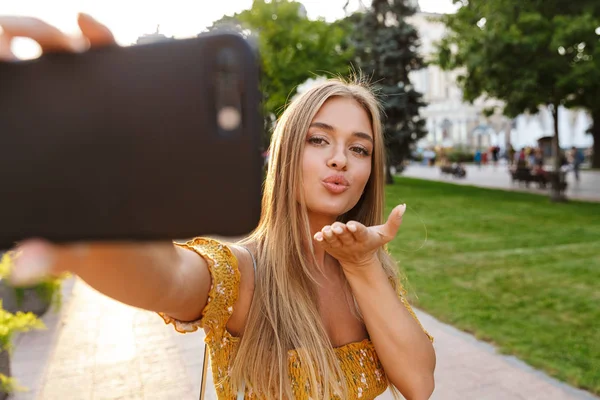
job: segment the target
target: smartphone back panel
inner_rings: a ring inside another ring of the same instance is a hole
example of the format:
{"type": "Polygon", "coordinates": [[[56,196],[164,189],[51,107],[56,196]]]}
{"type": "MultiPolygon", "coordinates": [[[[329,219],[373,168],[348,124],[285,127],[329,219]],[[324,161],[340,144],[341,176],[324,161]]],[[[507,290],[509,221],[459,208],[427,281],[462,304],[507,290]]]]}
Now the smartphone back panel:
{"type": "Polygon", "coordinates": [[[43,237],[57,242],[87,240],[162,240],[204,235],[239,236],[251,231],[259,220],[262,174],[260,143],[262,124],[259,108],[258,65],[255,52],[243,38],[233,33],[205,35],[197,38],[128,47],[115,47],[93,50],[80,54],[50,54],[31,61],[0,64],[0,225],[0,248],[9,248],[19,240],[30,237],[43,237]]]}

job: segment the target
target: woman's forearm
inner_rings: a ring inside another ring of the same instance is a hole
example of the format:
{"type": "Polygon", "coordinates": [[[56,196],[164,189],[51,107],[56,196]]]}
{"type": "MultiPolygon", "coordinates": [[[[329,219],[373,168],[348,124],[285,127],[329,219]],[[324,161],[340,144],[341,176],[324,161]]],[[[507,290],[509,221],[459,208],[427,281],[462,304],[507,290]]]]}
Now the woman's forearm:
{"type": "Polygon", "coordinates": [[[57,260],[59,268],[61,264],[72,266],[69,271],[76,274],[98,291],[123,303],[148,310],[164,312],[180,320],[191,320],[199,316],[206,300],[210,286],[210,276],[207,267],[200,265],[206,261],[193,252],[175,247],[171,242],[114,245],[93,244],[70,254],[71,260],[57,260]]]}
{"type": "MultiPolygon", "coordinates": [[[[429,399],[434,387],[433,374],[435,367],[435,353],[431,342],[419,324],[399,299],[379,261],[374,260],[368,268],[360,268],[362,272],[359,276],[348,272],[346,275],[362,314],[371,339],[390,382],[409,400],[429,399]]],[[[360,270],[345,266],[344,271],[360,270]]]]}

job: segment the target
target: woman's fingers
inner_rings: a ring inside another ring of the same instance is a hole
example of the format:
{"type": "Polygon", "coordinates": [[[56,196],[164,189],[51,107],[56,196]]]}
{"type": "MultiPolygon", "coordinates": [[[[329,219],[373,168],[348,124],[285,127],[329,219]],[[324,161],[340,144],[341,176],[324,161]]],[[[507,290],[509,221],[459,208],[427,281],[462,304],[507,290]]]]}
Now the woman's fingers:
{"type": "Polygon", "coordinates": [[[81,12],[78,16],[78,24],[83,34],[87,39],[91,47],[95,47],[108,46],[116,44],[113,34],[107,27],[99,22],[89,15],[81,12]]]}
{"type": "Polygon", "coordinates": [[[0,26],[2,29],[0,35],[0,59],[6,61],[10,61],[16,58],[11,51],[11,40],[15,37],[25,37],[35,40],[40,46],[43,53],[52,52],[77,52],[82,51],[89,47],[98,47],[112,45],[116,44],[113,34],[106,26],[97,21],[93,17],[82,13],[78,15],[78,24],[81,30],[83,36],[76,37],[72,37],[62,32],[53,26],[39,19],[31,17],[15,16],[0,16],[0,26]]]}
{"type": "Polygon", "coordinates": [[[324,241],[328,247],[334,247],[332,248],[340,247],[341,243],[336,232],[334,232],[331,226],[327,226],[322,229],[322,230],[324,241]]]}
{"type": "Polygon", "coordinates": [[[371,227],[370,229],[376,232],[382,242],[382,245],[389,242],[396,236],[399,229],[402,223],[403,216],[406,210],[406,204],[401,204],[403,205],[396,206],[391,212],[387,220],[384,224],[371,227]]]}
{"type": "Polygon", "coordinates": [[[13,286],[27,286],[35,284],[41,281],[52,274],[56,258],[55,246],[45,241],[38,239],[30,239],[20,244],[16,250],[12,268],[10,272],[9,280],[13,286]]]}
{"type": "Polygon", "coordinates": [[[326,247],[339,247],[341,244],[337,238],[337,236],[332,230],[331,226],[328,225],[324,227],[313,236],[314,239],[321,244],[326,247]]]}
{"type": "Polygon", "coordinates": [[[335,248],[343,246],[350,246],[355,245],[358,241],[367,239],[368,235],[367,228],[363,225],[354,221],[350,221],[347,225],[340,222],[336,222],[330,226],[326,226],[314,235],[315,240],[322,243],[328,247],[335,248]]]}
{"type": "Polygon", "coordinates": [[[35,40],[40,46],[43,52],[72,52],[81,50],[81,43],[77,40],[68,36],[56,28],[43,21],[33,17],[13,16],[0,16],[0,27],[2,27],[4,39],[9,41],[15,37],[25,37],[35,40]]]}
{"type": "Polygon", "coordinates": [[[395,237],[402,223],[403,216],[406,210],[406,205],[402,204],[394,208],[388,217],[388,219],[385,224],[381,227],[380,232],[386,237],[390,240],[395,237]]]}
{"type": "Polygon", "coordinates": [[[385,224],[376,226],[368,227],[356,221],[350,221],[345,224],[336,222],[330,226],[326,226],[314,235],[314,239],[326,247],[334,249],[341,248],[349,248],[356,249],[357,245],[376,248],[387,243],[395,237],[402,222],[402,218],[407,206],[403,204],[395,208],[390,214],[385,224]]]}
{"type": "Polygon", "coordinates": [[[2,33],[2,29],[0,25],[0,61],[13,61],[17,58],[14,55],[11,50],[11,38],[6,34],[2,33]]]}
{"type": "Polygon", "coordinates": [[[350,246],[354,244],[355,240],[351,232],[350,232],[345,224],[339,222],[335,222],[332,226],[332,230],[337,237],[341,244],[345,246],[350,246]]]}
{"type": "MultiPolygon", "coordinates": [[[[63,244],[54,244],[45,240],[39,239],[29,239],[19,244],[15,251],[15,255],[9,278],[10,282],[15,286],[28,286],[39,282],[49,277],[60,275],[61,273],[70,272],[79,273],[79,268],[86,264],[85,263],[93,248],[102,247],[102,243],[80,242],[75,242],[63,244]]],[[[119,249],[129,246],[130,248],[134,246],[124,243],[117,245],[104,245],[104,247],[119,249]]]]}
{"type": "Polygon", "coordinates": [[[349,221],[347,224],[348,229],[353,235],[357,242],[358,241],[366,241],[368,237],[368,228],[364,225],[358,222],[354,221],[349,221]]]}

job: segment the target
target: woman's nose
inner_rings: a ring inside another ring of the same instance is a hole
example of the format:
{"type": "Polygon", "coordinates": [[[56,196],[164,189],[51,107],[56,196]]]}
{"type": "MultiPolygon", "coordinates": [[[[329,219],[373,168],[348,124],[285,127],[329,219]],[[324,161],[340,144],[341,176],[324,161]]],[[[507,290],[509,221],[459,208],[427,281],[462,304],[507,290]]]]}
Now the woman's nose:
{"type": "Polygon", "coordinates": [[[347,158],[344,149],[336,149],[330,158],[327,163],[329,167],[342,170],[346,168],[347,164],[347,158]]]}

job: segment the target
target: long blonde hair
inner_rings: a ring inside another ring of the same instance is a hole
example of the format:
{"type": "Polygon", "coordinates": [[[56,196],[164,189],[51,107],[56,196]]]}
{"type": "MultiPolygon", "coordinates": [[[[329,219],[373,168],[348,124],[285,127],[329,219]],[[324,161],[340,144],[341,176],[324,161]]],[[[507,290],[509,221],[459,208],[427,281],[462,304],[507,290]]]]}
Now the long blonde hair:
{"type": "MultiPolygon", "coordinates": [[[[348,397],[345,379],[337,362],[335,353],[319,314],[316,282],[314,276],[316,262],[302,188],[302,156],[309,125],[323,104],[332,97],[342,97],[354,99],[362,106],[371,120],[374,143],[371,173],[363,194],[354,208],[337,219],[343,222],[354,220],[368,226],[382,224],[384,208],[384,174],[385,154],[379,104],[374,94],[365,83],[360,81],[346,82],[340,79],[331,79],[308,90],[291,103],[281,117],[271,139],[271,155],[264,190],[261,219],[257,228],[242,244],[252,244],[256,247],[257,268],[254,294],[243,336],[232,366],[231,380],[234,387],[240,387],[243,381],[254,392],[266,398],[294,398],[288,374],[288,350],[297,349],[301,367],[308,372],[311,398],[348,397]]],[[[394,287],[399,285],[396,264],[383,248],[378,251],[379,258],[394,287]]]]}

